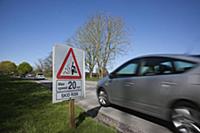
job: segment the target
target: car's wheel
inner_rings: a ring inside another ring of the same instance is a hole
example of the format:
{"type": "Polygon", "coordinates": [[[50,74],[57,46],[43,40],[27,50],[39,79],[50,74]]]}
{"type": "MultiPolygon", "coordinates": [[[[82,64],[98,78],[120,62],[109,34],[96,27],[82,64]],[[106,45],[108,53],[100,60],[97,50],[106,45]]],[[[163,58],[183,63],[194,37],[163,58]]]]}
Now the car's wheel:
{"type": "Polygon", "coordinates": [[[171,114],[171,120],[173,125],[175,129],[175,132],[180,133],[200,133],[200,117],[199,112],[200,114],[199,110],[192,106],[190,105],[192,104],[180,104],[182,105],[178,105],[174,107],[173,108],[171,114]]]}
{"type": "Polygon", "coordinates": [[[107,93],[103,90],[99,90],[98,95],[98,102],[99,102],[101,106],[105,106],[105,107],[110,105],[110,102],[109,102],[107,93]]]}

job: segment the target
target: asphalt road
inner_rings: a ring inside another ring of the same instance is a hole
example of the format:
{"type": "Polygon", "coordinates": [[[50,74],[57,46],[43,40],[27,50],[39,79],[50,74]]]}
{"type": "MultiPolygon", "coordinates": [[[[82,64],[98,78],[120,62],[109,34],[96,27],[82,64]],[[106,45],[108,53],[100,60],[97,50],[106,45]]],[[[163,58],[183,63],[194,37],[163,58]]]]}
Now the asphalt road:
{"type": "MultiPolygon", "coordinates": [[[[76,104],[80,105],[85,111],[85,116],[92,117],[104,123],[113,127],[114,126],[119,132],[128,133],[172,133],[171,129],[171,125],[167,122],[141,113],[114,105],[110,107],[100,107],[100,106],[97,100],[95,86],[96,88],[96,82],[88,81],[86,81],[86,96],[85,98],[80,100],[76,100],[76,104]]],[[[40,81],[35,81],[37,82],[47,86],[51,88],[52,83],[51,82],[51,81],[46,80],[42,80],[40,81]]],[[[81,121],[77,121],[78,125],[81,124],[81,121]]],[[[78,117],[83,117],[81,116],[80,116],[78,117]]]]}

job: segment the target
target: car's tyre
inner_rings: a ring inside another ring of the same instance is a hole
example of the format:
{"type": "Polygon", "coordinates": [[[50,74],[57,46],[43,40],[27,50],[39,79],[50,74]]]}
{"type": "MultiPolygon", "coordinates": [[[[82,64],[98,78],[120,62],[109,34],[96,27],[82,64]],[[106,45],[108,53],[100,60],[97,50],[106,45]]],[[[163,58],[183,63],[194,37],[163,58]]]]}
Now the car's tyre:
{"type": "Polygon", "coordinates": [[[171,117],[171,121],[175,129],[175,132],[178,133],[200,133],[200,114],[199,110],[195,107],[188,103],[184,103],[186,104],[182,104],[176,105],[176,106],[172,108],[171,117]]]}
{"type": "Polygon", "coordinates": [[[105,92],[107,91],[105,91],[101,89],[101,90],[98,91],[98,101],[100,105],[106,107],[110,105],[110,104],[107,93],[105,92]]]}

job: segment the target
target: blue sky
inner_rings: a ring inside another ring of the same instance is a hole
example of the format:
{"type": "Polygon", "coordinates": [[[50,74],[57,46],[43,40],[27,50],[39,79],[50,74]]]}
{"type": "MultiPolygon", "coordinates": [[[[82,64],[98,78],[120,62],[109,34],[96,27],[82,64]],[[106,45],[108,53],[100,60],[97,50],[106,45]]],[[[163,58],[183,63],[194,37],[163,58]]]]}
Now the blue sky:
{"type": "Polygon", "coordinates": [[[23,61],[26,61],[34,65],[38,59],[47,57],[52,48],[55,43],[65,43],[65,41],[74,35],[78,28],[85,23],[89,16],[93,15],[98,12],[103,12],[113,16],[119,16],[123,18],[127,27],[129,28],[130,38],[132,49],[125,55],[117,57],[112,68],[114,68],[125,61],[134,57],[141,55],[160,53],[173,53],[182,54],[189,51],[192,54],[200,54],[200,0],[70,0],[0,0],[0,61],[7,60],[13,61],[17,64],[23,61]]]}

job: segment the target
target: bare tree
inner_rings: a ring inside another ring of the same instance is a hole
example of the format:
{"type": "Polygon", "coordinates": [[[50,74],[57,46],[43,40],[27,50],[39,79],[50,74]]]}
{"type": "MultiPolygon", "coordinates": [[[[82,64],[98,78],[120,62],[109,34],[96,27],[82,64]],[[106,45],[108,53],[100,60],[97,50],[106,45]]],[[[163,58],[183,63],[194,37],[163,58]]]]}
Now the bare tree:
{"type": "Polygon", "coordinates": [[[98,66],[99,74],[101,78],[107,69],[108,62],[112,62],[112,59],[114,59],[116,55],[125,52],[126,50],[125,45],[126,47],[128,43],[129,45],[127,33],[122,19],[118,17],[109,16],[104,14],[98,14],[89,18],[89,20],[78,30],[76,35],[75,38],[76,46],[85,50],[86,54],[86,65],[89,71],[91,77],[92,73],[95,66],[96,65],[98,66]]]}
{"type": "Polygon", "coordinates": [[[97,60],[97,64],[99,69],[99,73],[101,77],[102,77],[107,70],[107,66],[110,61],[111,63],[114,58],[115,60],[116,55],[125,53],[127,51],[127,47],[129,43],[128,39],[128,35],[125,29],[124,23],[122,19],[118,17],[106,16],[102,16],[102,20],[105,23],[103,29],[102,27],[102,32],[101,34],[102,40],[100,45],[101,49],[98,55],[97,60]]]}
{"type": "Polygon", "coordinates": [[[43,60],[44,64],[44,72],[46,76],[51,77],[52,75],[52,52],[50,52],[48,56],[49,57],[47,57],[43,60]]]}
{"type": "Polygon", "coordinates": [[[92,77],[92,73],[96,64],[97,64],[97,59],[100,49],[100,38],[101,40],[100,33],[101,27],[103,27],[103,23],[100,23],[102,22],[96,19],[97,18],[91,17],[88,22],[83,25],[83,26],[79,28],[77,32],[74,41],[75,39],[75,45],[84,50],[85,51],[85,55],[86,59],[85,60],[87,69],[89,70],[89,76],[92,77]]]}
{"type": "Polygon", "coordinates": [[[36,66],[36,70],[37,72],[41,72],[45,74],[46,76],[51,77],[52,75],[52,52],[49,53],[51,54],[47,55],[49,56],[43,59],[39,59],[38,61],[39,62],[35,64],[36,66]]]}
{"type": "Polygon", "coordinates": [[[38,59],[38,61],[39,62],[35,63],[37,73],[38,72],[44,72],[45,67],[44,66],[43,59],[38,59]]]}

